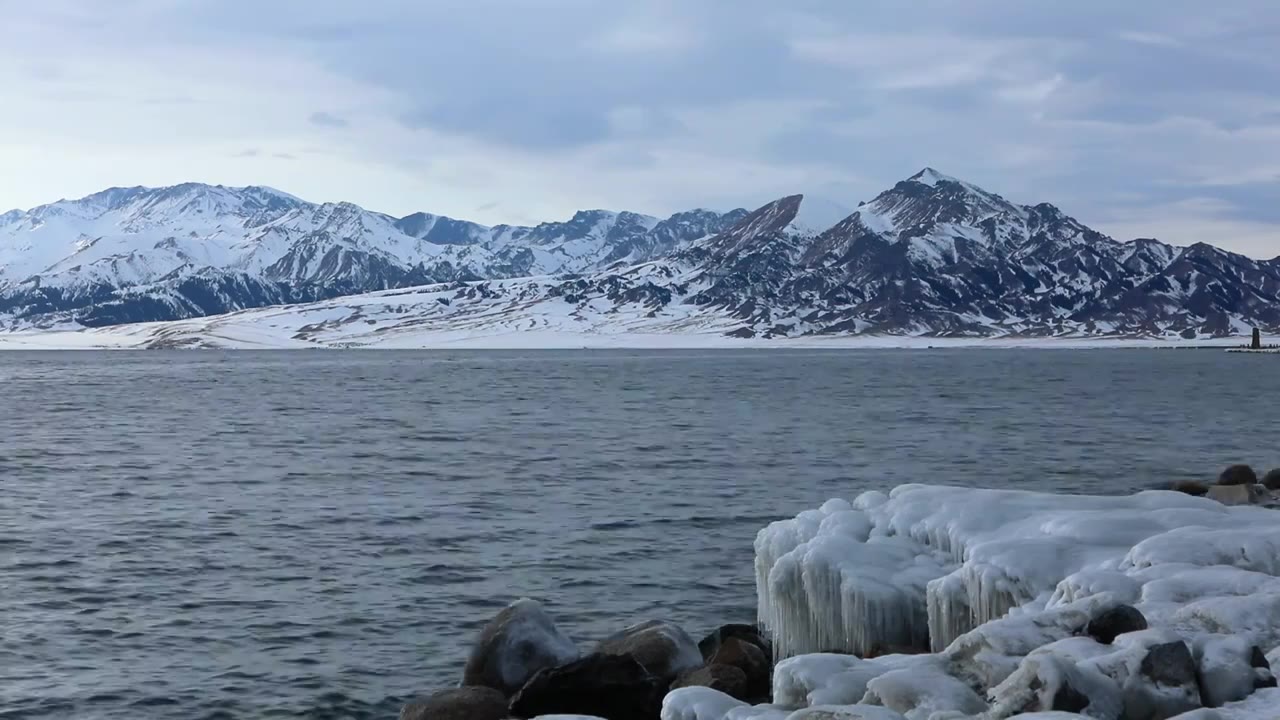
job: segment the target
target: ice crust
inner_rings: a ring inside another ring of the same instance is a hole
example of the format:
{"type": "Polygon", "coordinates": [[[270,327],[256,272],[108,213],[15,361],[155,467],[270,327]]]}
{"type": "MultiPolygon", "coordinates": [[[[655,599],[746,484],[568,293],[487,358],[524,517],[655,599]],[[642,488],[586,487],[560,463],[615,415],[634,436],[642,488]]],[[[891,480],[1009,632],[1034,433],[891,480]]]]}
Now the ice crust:
{"type": "MultiPolygon", "coordinates": [[[[1123,497],[1057,495],[1019,491],[903,485],[887,496],[877,492],[864,494],[851,503],[837,499],[761,530],[755,542],[759,619],[773,633],[779,657],[833,651],[863,655],[905,645],[940,652],[966,632],[1012,612],[1032,612],[1109,592],[1119,601],[1149,605],[1157,614],[1182,613],[1183,624],[1239,626],[1240,620],[1216,616],[1221,607],[1187,607],[1187,598],[1217,597],[1212,583],[1229,576],[1235,591],[1280,593],[1280,530],[1273,512],[1258,508],[1228,508],[1210,500],[1159,490],[1123,497]]],[[[1275,631],[1259,626],[1254,631],[1274,637],[1275,631]]]]}
{"type": "Polygon", "coordinates": [[[1257,507],[1227,507],[1208,499],[1157,490],[1119,498],[905,484],[888,494],[870,491],[850,501],[836,500],[761,530],[755,542],[759,619],[772,634],[779,661],[774,672],[774,707],[793,710],[788,719],[880,717],[932,720],[1023,718],[1119,720],[1178,716],[1186,720],[1278,718],[1280,697],[1273,689],[1254,690],[1271,679],[1270,671],[1249,666],[1255,644],[1274,663],[1280,656],[1280,515],[1257,507]],[[1170,684],[1153,681],[1141,669],[1152,647],[1183,641],[1195,665],[1195,681],[1170,684]],[[1089,620],[1120,604],[1132,604],[1147,618],[1149,629],[1120,635],[1108,646],[1082,633],[1089,620]],[[1030,711],[1049,707],[1061,687],[1088,696],[1091,704],[1079,714],[1030,711]]]}

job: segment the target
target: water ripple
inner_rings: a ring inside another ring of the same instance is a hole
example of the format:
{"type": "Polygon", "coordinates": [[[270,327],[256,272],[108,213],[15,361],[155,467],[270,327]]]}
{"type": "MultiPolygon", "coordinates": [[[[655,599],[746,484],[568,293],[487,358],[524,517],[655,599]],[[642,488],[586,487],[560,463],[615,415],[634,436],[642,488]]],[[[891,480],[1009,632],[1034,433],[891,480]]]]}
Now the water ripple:
{"type": "Polygon", "coordinates": [[[0,720],[101,720],[382,719],[394,717],[405,698],[456,682],[470,639],[490,616],[516,596],[536,597],[583,645],[637,619],[668,616],[698,635],[718,623],[753,619],[752,541],[760,527],[830,498],[911,481],[1119,492],[1203,475],[1237,460],[1280,466],[1269,427],[1251,414],[1257,398],[1276,396],[1280,378],[1268,364],[1240,363],[1222,353],[927,352],[216,353],[0,354],[5,400],[24,414],[1,431],[0,615],[14,631],[0,637],[0,720]]]}

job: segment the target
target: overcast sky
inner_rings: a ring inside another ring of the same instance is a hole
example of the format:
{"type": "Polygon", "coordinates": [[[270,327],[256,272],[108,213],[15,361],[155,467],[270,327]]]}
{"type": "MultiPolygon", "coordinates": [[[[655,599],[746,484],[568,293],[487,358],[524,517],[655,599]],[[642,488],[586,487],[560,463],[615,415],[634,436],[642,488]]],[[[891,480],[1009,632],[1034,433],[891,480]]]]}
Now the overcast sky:
{"type": "Polygon", "coordinates": [[[0,210],[80,196],[114,185],[162,185],[185,181],[271,185],[311,200],[347,200],[395,215],[424,210],[490,223],[559,219],[584,206],[666,213],[696,206],[754,206],[787,193],[811,192],[851,207],[928,165],[1021,202],[1051,201],[1085,223],[1123,239],[1146,235],[1184,244],[1202,240],[1265,258],[1280,255],[1280,4],[1273,0],[1077,0],[1053,3],[1024,0],[172,0],[0,0],[0,210]]]}

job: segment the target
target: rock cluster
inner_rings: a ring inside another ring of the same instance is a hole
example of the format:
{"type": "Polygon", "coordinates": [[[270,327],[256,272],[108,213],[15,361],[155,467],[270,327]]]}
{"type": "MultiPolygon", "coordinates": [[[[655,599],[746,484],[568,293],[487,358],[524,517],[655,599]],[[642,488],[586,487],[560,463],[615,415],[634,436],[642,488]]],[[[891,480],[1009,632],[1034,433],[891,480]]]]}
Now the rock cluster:
{"type": "Polygon", "coordinates": [[[1168,487],[1172,490],[1195,496],[1206,496],[1225,505],[1265,505],[1280,506],[1280,468],[1271,470],[1260,480],[1257,473],[1251,466],[1244,464],[1237,464],[1228,467],[1220,473],[1216,483],[1210,484],[1192,480],[1177,480],[1168,487]]]}
{"type": "Polygon", "coordinates": [[[507,606],[482,629],[464,669],[461,687],[443,690],[405,705],[400,720],[505,720],[509,718],[572,717],[608,720],[659,720],[664,698],[673,689],[697,689],[722,696],[742,705],[770,702],[773,647],[754,625],[732,624],[715,629],[699,642],[674,623],[653,620],[632,625],[598,642],[589,653],[581,654],[576,644],[559,631],[545,610],[535,601],[524,599],[507,606]]]}

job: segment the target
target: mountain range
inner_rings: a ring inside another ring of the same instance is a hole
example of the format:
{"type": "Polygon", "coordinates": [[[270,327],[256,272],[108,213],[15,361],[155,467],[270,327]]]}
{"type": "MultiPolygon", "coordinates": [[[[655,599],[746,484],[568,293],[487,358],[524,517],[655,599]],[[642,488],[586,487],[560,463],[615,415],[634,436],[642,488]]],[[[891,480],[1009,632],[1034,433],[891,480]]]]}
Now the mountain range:
{"type": "Polygon", "coordinates": [[[1091,229],[1049,204],[1019,205],[973,184],[925,168],[838,219],[825,204],[790,195],[750,212],[694,210],[660,218],[629,212],[582,210],[566,222],[492,227],[422,212],[397,219],[346,203],[312,204],[271,188],[187,184],[164,188],[115,188],[83,198],[0,215],[0,329],[59,330],[178,320],[165,336],[211,326],[200,319],[239,311],[236,322],[293,315],[292,340],[359,326],[383,339],[407,328],[443,333],[486,333],[538,329],[598,333],[708,333],[757,338],[875,334],[941,337],[1082,337],[1205,338],[1244,334],[1254,326],[1280,331],[1280,259],[1256,260],[1201,243],[1181,248],[1150,239],[1120,242],[1091,229]],[[307,319],[319,313],[328,318],[319,329],[307,319]]]}

